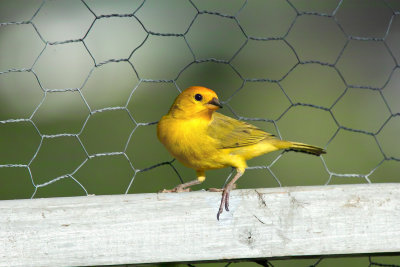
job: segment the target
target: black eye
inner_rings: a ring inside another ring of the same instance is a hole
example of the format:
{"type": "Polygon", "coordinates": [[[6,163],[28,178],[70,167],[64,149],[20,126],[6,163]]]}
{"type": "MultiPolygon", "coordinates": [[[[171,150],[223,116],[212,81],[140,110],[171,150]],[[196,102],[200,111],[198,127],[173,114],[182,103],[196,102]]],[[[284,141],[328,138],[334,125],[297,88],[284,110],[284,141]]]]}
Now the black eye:
{"type": "Polygon", "coordinates": [[[204,97],[200,94],[196,94],[195,96],[195,100],[197,101],[201,101],[203,98],[204,97]]]}

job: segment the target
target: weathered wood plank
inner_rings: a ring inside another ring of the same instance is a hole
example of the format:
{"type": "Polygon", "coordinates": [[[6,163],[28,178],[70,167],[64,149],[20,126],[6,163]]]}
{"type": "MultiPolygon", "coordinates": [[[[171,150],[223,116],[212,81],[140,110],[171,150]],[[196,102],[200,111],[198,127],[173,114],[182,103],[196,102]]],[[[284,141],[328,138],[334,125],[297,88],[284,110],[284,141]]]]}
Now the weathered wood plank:
{"type": "Polygon", "coordinates": [[[222,213],[220,221],[215,220],[221,193],[202,192],[159,194],[143,194],[0,201],[0,266],[47,266],[102,265],[140,263],[192,261],[310,255],[350,254],[355,253],[392,252],[400,251],[400,184],[372,184],[368,185],[346,185],[311,187],[276,188],[249,190],[235,190],[231,196],[231,211],[222,213]]]}

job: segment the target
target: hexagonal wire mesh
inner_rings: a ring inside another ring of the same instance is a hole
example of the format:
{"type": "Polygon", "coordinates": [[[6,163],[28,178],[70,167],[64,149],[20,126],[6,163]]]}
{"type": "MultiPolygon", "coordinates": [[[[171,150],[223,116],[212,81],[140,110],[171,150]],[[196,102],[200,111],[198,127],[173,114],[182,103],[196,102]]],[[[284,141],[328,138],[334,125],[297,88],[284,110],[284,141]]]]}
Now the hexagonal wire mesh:
{"type": "MultiPolygon", "coordinates": [[[[400,128],[400,67],[400,5],[394,1],[304,1],[300,0],[272,1],[211,1],[180,0],[159,2],[149,0],[108,2],[104,1],[1,1],[0,7],[0,199],[27,198],[97,194],[154,192],[191,178],[194,174],[174,161],[156,139],[154,126],[181,90],[191,85],[203,85],[214,89],[223,101],[226,114],[252,123],[282,138],[304,142],[325,147],[329,153],[319,158],[292,153],[276,152],[249,161],[250,168],[239,182],[240,187],[257,187],[344,183],[399,182],[400,150],[397,139],[400,128]]],[[[317,260],[296,260],[294,264],[303,266],[354,265],[351,259],[323,259],[317,260]]],[[[222,186],[230,170],[211,171],[203,188],[210,186],[222,186]]],[[[363,256],[356,264],[385,266],[363,256]]],[[[260,264],[279,265],[285,263],[276,261],[260,264]]]]}

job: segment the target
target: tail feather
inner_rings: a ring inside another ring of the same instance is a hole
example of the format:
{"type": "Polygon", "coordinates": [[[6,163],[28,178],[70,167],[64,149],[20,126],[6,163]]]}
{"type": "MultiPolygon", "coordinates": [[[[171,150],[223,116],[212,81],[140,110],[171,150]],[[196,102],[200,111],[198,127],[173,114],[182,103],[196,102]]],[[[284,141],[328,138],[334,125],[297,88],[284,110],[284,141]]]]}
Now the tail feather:
{"type": "Polygon", "coordinates": [[[279,140],[280,141],[274,145],[279,149],[285,149],[285,151],[292,151],[305,153],[314,155],[318,156],[327,152],[322,148],[314,146],[296,142],[294,142],[279,140]]]}
{"type": "Polygon", "coordinates": [[[285,150],[290,151],[292,151],[305,153],[314,155],[318,156],[322,154],[324,154],[327,152],[322,148],[318,147],[301,143],[291,142],[291,146],[285,150]]]}

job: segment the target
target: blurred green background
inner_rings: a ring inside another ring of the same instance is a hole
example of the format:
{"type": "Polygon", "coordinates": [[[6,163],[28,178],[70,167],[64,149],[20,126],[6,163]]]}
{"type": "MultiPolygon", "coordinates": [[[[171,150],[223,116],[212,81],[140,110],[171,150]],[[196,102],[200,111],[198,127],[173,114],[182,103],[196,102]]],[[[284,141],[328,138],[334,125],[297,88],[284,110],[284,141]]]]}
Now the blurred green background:
{"type": "MultiPolygon", "coordinates": [[[[303,154],[274,152],[249,161],[250,168],[238,182],[238,188],[246,188],[378,182],[400,182],[400,143],[398,139],[400,132],[400,5],[398,1],[345,0],[341,3],[332,0],[250,1],[205,0],[187,1],[107,1],[97,0],[43,1],[1,0],[0,9],[0,199],[8,199],[154,192],[175,186],[180,181],[174,167],[185,182],[195,178],[195,172],[175,161],[146,171],[142,170],[163,162],[169,162],[173,159],[157,139],[155,122],[166,113],[180,91],[191,85],[201,85],[214,89],[226,106],[221,112],[230,116],[247,120],[265,130],[286,139],[308,143],[326,148],[328,153],[321,158],[303,154]]],[[[193,189],[222,187],[231,169],[208,171],[206,181],[193,189]]],[[[367,266],[368,257],[360,258],[324,259],[317,266],[367,266]]],[[[315,260],[275,260],[276,266],[305,266],[313,264],[315,260]]]]}

